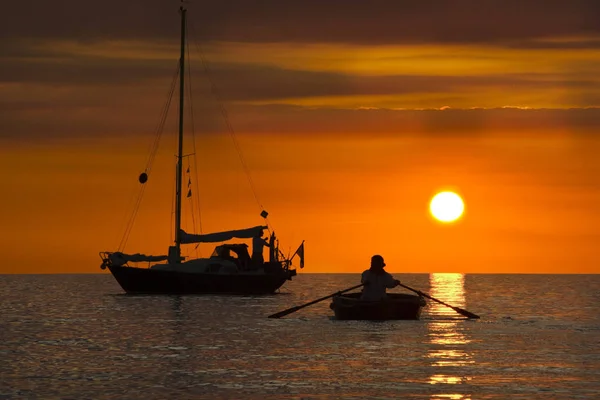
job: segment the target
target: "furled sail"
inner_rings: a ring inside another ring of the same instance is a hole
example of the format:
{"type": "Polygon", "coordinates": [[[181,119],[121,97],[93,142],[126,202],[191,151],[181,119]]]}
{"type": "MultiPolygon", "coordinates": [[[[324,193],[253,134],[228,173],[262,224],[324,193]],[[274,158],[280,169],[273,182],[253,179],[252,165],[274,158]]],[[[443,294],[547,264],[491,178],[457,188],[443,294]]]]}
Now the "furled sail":
{"type": "Polygon", "coordinates": [[[158,256],[147,255],[139,253],[133,254],[127,254],[120,252],[113,252],[108,255],[111,265],[116,266],[120,266],[125,264],[128,262],[145,262],[143,261],[151,262],[155,262],[167,260],[168,256],[164,255],[158,256]]]}
{"type": "Polygon", "coordinates": [[[203,234],[189,234],[182,230],[181,231],[181,244],[202,243],[210,243],[227,241],[234,238],[245,239],[254,237],[260,234],[260,232],[267,229],[267,226],[255,226],[255,227],[237,230],[232,230],[228,231],[203,234]]]}

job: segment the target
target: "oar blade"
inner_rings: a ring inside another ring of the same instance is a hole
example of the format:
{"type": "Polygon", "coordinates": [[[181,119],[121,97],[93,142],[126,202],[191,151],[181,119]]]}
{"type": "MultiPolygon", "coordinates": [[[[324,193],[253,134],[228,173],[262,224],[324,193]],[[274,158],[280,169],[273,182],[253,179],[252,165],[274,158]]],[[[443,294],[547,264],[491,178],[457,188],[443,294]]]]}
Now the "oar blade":
{"type": "Polygon", "coordinates": [[[471,319],[480,319],[480,316],[477,315],[473,313],[458,307],[452,307],[455,311],[471,319]]]}

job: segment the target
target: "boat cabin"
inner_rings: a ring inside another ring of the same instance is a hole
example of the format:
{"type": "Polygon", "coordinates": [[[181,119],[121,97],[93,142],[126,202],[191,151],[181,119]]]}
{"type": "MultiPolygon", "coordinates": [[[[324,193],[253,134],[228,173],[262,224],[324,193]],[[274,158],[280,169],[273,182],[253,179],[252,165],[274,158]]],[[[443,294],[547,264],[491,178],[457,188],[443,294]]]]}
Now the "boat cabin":
{"type": "Polygon", "coordinates": [[[244,270],[249,269],[251,265],[251,258],[248,251],[248,245],[243,243],[239,243],[235,244],[225,244],[217,246],[210,257],[217,257],[224,260],[232,261],[237,265],[239,269],[244,270]]]}

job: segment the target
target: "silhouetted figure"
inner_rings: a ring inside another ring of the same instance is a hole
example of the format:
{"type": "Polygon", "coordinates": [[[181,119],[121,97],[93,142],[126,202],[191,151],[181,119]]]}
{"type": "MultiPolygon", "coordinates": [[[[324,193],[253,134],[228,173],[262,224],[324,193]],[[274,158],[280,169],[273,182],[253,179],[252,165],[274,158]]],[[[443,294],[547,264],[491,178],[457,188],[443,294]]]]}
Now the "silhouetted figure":
{"type": "Polygon", "coordinates": [[[263,250],[264,246],[271,247],[267,240],[263,238],[264,230],[261,230],[257,235],[253,237],[252,242],[252,263],[255,268],[258,268],[264,264],[263,250]]]}
{"type": "Polygon", "coordinates": [[[374,255],[371,259],[371,265],[370,269],[366,270],[362,273],[361,281],[364,285],[362,291],[361,300],[374,301],[380,300],[386,297],[386,288],[393,288],[399,285],[400,281],[393,278],[394,277],[383,269],[386,265],[382,256],[380,255],[374,255]]]}
{"type": "Polygon", "coordinates": [[[272,233],[269,240],[269,262],[274,262],[278,261],[277,259],[275,239],[275,232],[272,232],[272,233]]]}

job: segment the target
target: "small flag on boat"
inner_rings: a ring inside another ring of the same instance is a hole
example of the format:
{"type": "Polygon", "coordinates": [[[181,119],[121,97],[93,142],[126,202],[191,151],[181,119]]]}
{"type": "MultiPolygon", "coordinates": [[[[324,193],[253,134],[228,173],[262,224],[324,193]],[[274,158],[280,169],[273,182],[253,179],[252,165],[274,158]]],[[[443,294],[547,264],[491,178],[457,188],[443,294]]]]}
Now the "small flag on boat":
{"type": "Polygon", "coordinates": [[[300,268],[304,268],[304,240],[294,254],[298,254],[298,255],[300,259],[300,268]]]}
{"type": "Polygon", "coordinates": [[[266,218],[268,216],[268,212],[265,210],[263,210],[260,214],[261,217],[266,218]]]}

